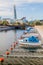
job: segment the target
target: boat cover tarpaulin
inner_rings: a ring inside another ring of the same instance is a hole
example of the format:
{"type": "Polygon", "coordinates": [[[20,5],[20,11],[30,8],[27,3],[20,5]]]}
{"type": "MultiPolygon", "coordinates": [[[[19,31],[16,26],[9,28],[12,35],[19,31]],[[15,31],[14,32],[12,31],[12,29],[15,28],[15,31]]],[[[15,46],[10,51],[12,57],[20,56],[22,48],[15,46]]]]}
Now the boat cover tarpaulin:
{"type": "Polygon", "coordinates": [[[39,42],[39,39],[34,36],[32,36],[28,38],[28,41],[31,42],[35,42],[35,43],[39,42]]]}

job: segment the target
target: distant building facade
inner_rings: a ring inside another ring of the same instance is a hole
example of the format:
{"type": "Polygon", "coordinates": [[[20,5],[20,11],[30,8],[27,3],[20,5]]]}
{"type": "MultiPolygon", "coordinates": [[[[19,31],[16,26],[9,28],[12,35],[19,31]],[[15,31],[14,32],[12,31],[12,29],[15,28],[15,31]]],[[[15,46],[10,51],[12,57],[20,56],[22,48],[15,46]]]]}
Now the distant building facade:
{"type": "Polygon", "coordinates": [[[22,24],[23,23],[27,23],[28,21],[27,22],[26,17],[22,17],[24,18],[18,19],[15,21],[18,22],[22,24]]]}

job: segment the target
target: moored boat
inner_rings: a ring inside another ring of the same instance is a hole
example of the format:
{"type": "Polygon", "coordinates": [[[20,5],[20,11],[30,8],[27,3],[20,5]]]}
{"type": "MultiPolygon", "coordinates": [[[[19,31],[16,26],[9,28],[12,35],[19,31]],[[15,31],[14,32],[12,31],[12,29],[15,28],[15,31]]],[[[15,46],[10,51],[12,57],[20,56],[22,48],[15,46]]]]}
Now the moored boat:
{"type": "Polygon", "coordinates": [[[38,39],[40,38],[33,36],[29,36],[31,37],[24,38],[20,40],[18,40],[20,48],[21,47],[27,47],[25,48],[30,47],[41,47],[42,41],[41,43],[41,39],[38,39]]]}
{"type": "Polygon", "coordinates": [[[19,42],[19,46],[22,47],[41,47],[42,43],[41,37],[38,31],[36,31],[38,30],[32,27],[29,28],[25,31],[27,31],[26,34],[23,34],[18,41],[19,42]]]}
{"type": "Polygon", "coordinates": [[[37,31],[34,27],[31,27],[27,28],[24,32],[24,34],[31,33],[37,33],[37,31]]]}

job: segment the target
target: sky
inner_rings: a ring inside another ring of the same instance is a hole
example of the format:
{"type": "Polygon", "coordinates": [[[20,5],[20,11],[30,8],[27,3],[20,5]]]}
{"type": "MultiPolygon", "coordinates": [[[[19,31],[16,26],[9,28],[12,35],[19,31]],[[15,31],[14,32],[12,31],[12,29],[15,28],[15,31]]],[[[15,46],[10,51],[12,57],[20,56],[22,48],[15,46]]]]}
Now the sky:
{"type": "Polygon", "coordinates": [[[43,19],[43,0],[0,0],[0,17],[4,18],[8,17],[6,18],[14,18],[14,5],[16,5],[17,18],[20,19],[18,18],[26,17],[27,20],[34,20],[38,19],[36,20],[43,19]]]}

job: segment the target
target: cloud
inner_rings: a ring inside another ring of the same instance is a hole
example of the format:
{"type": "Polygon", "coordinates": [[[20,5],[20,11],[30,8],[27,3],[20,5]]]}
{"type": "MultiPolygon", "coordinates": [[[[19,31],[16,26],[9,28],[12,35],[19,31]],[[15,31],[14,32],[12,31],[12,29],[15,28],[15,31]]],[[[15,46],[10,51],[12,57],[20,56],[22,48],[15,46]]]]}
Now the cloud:
{"type": "Polygon", "coordinates": [[[27,0],[28,3],[43,3],[43,0],[27,0]]]}
{"type": "Polygon", "coordinates": [[[20,5],[24,3],[43,3],[43,0],[11,0],[12,4],[20,5]]]}
{"type": "MultiPolygon", "coordinates": [[[[1,15],[4,16],[8,16],[13,15],[13,7],[15,3],[17,6],[22,4],[25,3],[43,3],[43,0],[0,0],[0,17],[1,15]],[[7,13],[7,14],[6,15],[6,13],[7,13]],[[11,13],[12,13],[12,14],[11,15],[11,13]]],[[[34,10],[34,8],[31,9],[34,10]]]]}
{"type": "Polygon", "coordinates": [[[27,0],[13,0],[13,4],[19,5],[27,2],[27,0]]]}
{"type": "Polygon", "coordinates": [[[6,16],[10,16],[10,18],[13,14],[12,2],[12,0],[0,0],[0,16],[3,16],[1,17],[6,16]]]}
{"type": "Polygon", "coordinates": [[[11,15],[12,15],[12,13],[7,11],[0,11],[0,16],[3,16],[8,15],[6,16],[11,15]]]}
{"type": "Polygon", "coordinates": [[[35,3],[33,2],[38,3],[40,2],[41,4],[43,1],[43,0],[0,0],[0,6],[8,6],[6,7],[11,6],[15,5],[13,4],[20,5],[24,3],[35,3]]]}
{"type": "Polygon", "coordinates": [[[13,4],[19,5],[23,3],[26,3],[28,1],[26,0],[0,0],[0,6],[6,6],[4,5],[9,6],[15,5],[13,4]]]}

